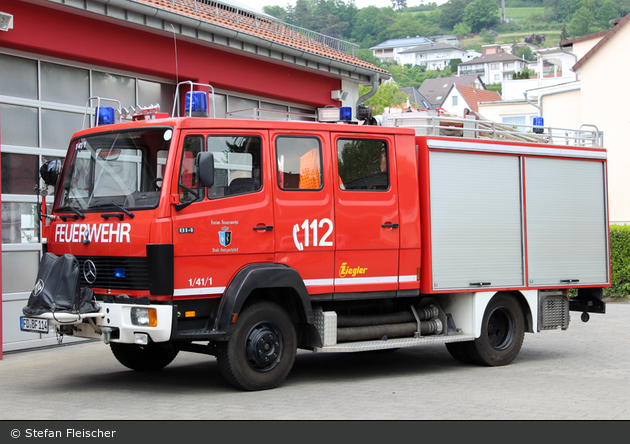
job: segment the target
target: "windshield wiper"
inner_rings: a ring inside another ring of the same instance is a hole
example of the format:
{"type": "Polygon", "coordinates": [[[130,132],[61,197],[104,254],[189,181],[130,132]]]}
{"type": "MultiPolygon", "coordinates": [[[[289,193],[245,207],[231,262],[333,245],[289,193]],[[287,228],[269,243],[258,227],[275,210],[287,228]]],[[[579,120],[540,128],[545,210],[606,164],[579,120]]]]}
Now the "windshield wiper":
{"type": "Polygon", "coordinates": [[[72,218],[76,220],[80,217],[85,220],[86,215],[74,207],[70,205],[68,205],[63,207],[57,208],[57,211],[60,211],[69,210],[76,214],[72,215],[60,215],[59,217],[65,222],[66,219],[72,218]]]}
{"type": "MultiPolygon", "coordinates": [[[[136,215],[132,212],[129,212],[128,210],[112,201],[112,202],[93,205],[88,206],[89,209],[104,207],[112,206],[116,208],[126,215],[133,219],[136,215]]],[[[124,216],[120,214],[102,214],[100,215],[106,219],[110,217],[118,217],[121,221],[124,216]]]]}

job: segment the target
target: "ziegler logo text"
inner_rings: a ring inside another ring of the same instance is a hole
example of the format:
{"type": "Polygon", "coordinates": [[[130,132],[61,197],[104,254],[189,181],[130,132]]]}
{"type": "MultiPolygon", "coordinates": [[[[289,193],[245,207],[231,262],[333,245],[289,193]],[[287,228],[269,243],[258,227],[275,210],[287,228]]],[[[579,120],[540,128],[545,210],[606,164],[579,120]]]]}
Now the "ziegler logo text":
{"type": "Polygon", "coordinates": [[[363,275],[367,272],[367,268],[357,267],[352,268],[348,267],[346,262],[344,262],[341,266],[339,272],[339,276],[342,277],[354,277],[358,275],[363,275]]]}

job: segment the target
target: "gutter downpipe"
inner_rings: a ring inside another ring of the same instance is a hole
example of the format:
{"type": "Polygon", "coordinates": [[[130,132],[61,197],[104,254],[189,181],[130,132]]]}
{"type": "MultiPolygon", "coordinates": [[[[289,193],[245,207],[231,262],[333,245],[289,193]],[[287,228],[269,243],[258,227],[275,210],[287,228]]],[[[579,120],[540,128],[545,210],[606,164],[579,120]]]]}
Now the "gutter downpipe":
{"type": "Polygon", "coordinates": [[[542,102],[544,97],[551,95],[559,94],[568,92],[577,91],[581,89],[580,87],[576,87],[578,88],[574,88],[560,91],[548,92],[540,95],[538,98],[539,105],[536,104],[529,100],[527,96],[527,91],[524,92],[524,97],[527,102],[538,109],[541,117],[542,117],[542,107],[543,103],[542,102]]]}
{"type": "Polygon", "coordinates": [[[356,107],[363,104],[365,100],[367,100],[377,93],[377,89],[378,91],[380,77],[379,73],[376,73],[372,79],[372,89],[358,99],[355,105],[355,109],[357,108],[356,107]]]}
{"type": "MultiPolygon", "coordinates": [[[[571,56],[574,57],[575,60],[574,67],[576,63],[577,65],[578,59],[577,55],[569,52],[565,50],[559,45],[558,46],[559,50],[563,53],[571,56]]],[[[570,69],[573,73],[574,71],[575,77],[575,81],[579,80],[578,79],[577,73],[571,68],[570,69]]]]}

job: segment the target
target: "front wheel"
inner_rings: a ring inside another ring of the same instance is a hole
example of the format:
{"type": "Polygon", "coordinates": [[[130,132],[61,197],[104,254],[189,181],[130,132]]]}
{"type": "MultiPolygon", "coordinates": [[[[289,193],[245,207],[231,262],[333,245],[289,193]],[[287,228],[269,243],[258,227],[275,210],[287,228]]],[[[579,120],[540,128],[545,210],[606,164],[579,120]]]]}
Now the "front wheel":
{"type": "Polygon", "coordinates": [[[254,391],[274,388],[284,380],[292,368],[295,359],[297,342],[295,328],[289,315],[283,308],[273,302],[265,301],[256,301],[244,309],[238,317],[235,328],[229,340],[218,345],[216,354],[219,370],[228,383],[240,389],[254,391]]]}
{"type": "Polygon", "coordinates": [[[111,342],[110,347],[117,360],[123,365],[131,369],[141,371],[153,371],[162,369],[172,362],[180,350],[172,344],[166,343],[153,343],[146,345],[142,345],[119,343],[111,342]]]}
{"type": "Polygon", "coordinates": [[[466,355],[476,364],[488,366],[497,366],[506,365],[513,361],[520,351],[524,337],[525,328],[523,311],[520,304],[513,295],[506,294],[497,294],[490,301],[484,313],[480,337],[473,341],[466,343],[466,355]]]}

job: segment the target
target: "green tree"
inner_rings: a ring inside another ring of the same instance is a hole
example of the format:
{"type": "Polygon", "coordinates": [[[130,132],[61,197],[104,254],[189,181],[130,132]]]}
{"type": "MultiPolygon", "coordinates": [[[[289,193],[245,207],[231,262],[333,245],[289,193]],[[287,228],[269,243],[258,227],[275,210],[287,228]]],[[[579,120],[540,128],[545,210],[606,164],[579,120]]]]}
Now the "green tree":
{"type": "Polygon", "coordinates": [[[395,21],[387,30],[386,39],[397,38],[403,38],[411,36],[422,35],[424,34],[424,28],[420,22],[411,16],[409,15],[396,14],[395,21]]]}
{"type": "Polygon", "coordinates": [[[358,43],[363,47],[369,47],[382,42],[381,35],[385,33],[387,29],[394,23],[394,12],[392,8],[380,8],[373,6],[368,6],[357,11],[353,30],[352,31],[352,39],[358,43]]]}
{"type": "Polygon", "coordinates": [[[471,33],[472,30],[470,26],[463,22],[461,22],[454,26],[453,31],[457,36],[457,37],[461,38],[471,33]]]}
{"type": "Polygon", "coordinates": [[[573,38],[583,36],[588,34],[590,25],[596,20],[592,12],[587,8],[583,6],[575,12],[569,24],[567,29],[569,33],[573,38]]]}
{"type": "Polygon", "coordinates": [[[500,19],[499,8],[494,0],[476,0],[467,6],[464,11],[464,17],[463,21],[470,26],[473,32],[477,32],[483,28],[487,28],[499,22],[500,19]]]}
{"type": "Polygon", "coordinates": [[[440,9],[439,24],[444,29],[452,29],[457,24],[463,21],[464,17],[464,11],[467,5],[473,1],[471,0],[449,0],[441,6],[440,9]]]}
{"type": "Polygon", "coordinates": [[[482,39],[483,43],[487,44],[491,44],[495,42],[495,38],[487,29],[483,28],[480,32],[479,35],[482,39]]]}
{"type": "Polygon", "coordinates": [[[568,39],[568,33],[566,27],[566,23],[564,23],[563,26],[562,31],[561,29],[560,40],[561,42],[568,39]]]}
{"type": "Polygon", "coordinates": [[[513,54],[518,57],[523,58],[530,61],[534,61],[535,60],[535,56],[529,46],[521,46],[516,48],[518,49],[513,54]]]}
{"type": "Polygon", "coordinates": [[[460,58],[455,58],[450,60],[449,65],[450,68],[453,73],[457,73],[458,69],[458,65],[463,62],[462,61],[460,58]]]}
{"type": "Polygon", "coordinates": [[[287,13],[285,9],[280,6],[264,6],[262,9],[263,12],[267,14],[277,18],[283,21],[287,21],[287,13]]]}
{"type": "MultiPolygon", "coordinates": [[[[380,85],[375,95],[365,101],[365,105],[371,107],[373,115],[378,115],[384,113],[384,108],[399,106],[406,102],[408,95],[400,91],[396,82],[388,82],[380,85]]],[[[359,87],[359,95],[361,96],[367,93],[372,88],[361,85],[359,87]]]]}
{"type": "Polygon", "coordinates": [[[293,17],[293,24],[308,29],[312,29],[314,22],[312,13],[309,7],[309,3],[305,0],[296,0],[293,17]]]}
{"type": "Polygon", "coordinates": [[[620,17],[617,11],[610,0],[606,0],[601,7],[596,10],[595,16],[600,25],[607,28],[609,26],[609,22],[614,19],[620,17]]]}

